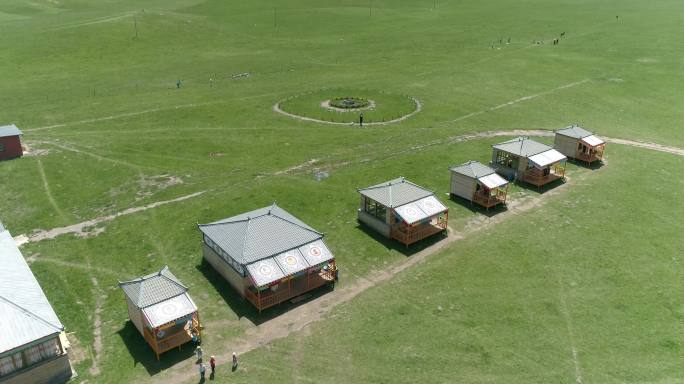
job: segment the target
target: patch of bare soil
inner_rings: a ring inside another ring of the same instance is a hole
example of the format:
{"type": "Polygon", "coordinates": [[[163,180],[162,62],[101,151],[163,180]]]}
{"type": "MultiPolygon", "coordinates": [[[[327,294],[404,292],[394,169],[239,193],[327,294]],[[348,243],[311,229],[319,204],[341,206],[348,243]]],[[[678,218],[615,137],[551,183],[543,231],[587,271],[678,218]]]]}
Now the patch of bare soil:
{"type": "Polygon", "coordinates": [[[80,340],[76,337],[75,333],[67,333],[66,336],[70,346],[68,350],[69,358],[72,365],[76,365],[86,359],[87,355],[86,349],[82,346],[80,340]]]}
{"type": "Polygon", "coordinates": [[[182,178],[174,175],[162,174],[164,175],[142,176],[134,180],[129,181],[117,187],[110,189],[109,194],[112,198],[122,194],[123,194],[132,189],[136,190],[136,201],[153,195],[158,192],[173,186],[183,184],[182,178]]]}

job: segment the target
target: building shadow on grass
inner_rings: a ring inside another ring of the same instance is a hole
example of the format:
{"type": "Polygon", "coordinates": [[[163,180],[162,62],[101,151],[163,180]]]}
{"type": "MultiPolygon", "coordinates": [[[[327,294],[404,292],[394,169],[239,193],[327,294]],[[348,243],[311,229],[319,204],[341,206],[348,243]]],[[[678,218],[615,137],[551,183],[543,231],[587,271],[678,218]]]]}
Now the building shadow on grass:
{"type": "Polygon", "coordinates": [[[521,181],[517,182],[517,186],[521,187],[523,189],[540,194],[543,194],[560,186],[566,183],[566,178],[561,178],[556,180],[555,180],[544,185],[539,187],[529,183],[521,181]]]}
{"type": "Polygon", "coordinates": [[[195,267],[205,277],[221,296],[225,302],[239,318],[246,318],[254,324],[258,325],[272,319],[301,305],[324,295],[335,288],[325,285],[301,295],[307,299],[293,303],[289,300],[275,306],[266,309],[259,312],[248,300],[244,298],[203,258],[201,263],[195,267]]]}
{"type": "Polygon", "coordinates": [[[474,213],[481,214],[491,218],[496,215],[507,211],[508,209],[505,204],[498,204],[488,209],[472,201],[462,197],[452,194],[450,196],[450,200],[455,203],[458,204],[474,213]]]}
{"type": "Polygon", "coordinates": [[[581,168],[592,170],[597,170],[603,167],[606,164],[602,161],[595,161],[590,164],[586,162],[575,159],[568,159],[567,162],[581,168]]]}
{"type": "Polygon", "coordinates": [[[397,251],[407,257],[411,256],[439,242],[447,237],[446,231],[440,232],[407,246],[396,240],[388,238],[384,236],[370,227],[362,223],[358,223],[356,228],[367,236],[371,237],[374,240],[382,244],[385,248],[397,251]]]}
{"type": "Polygon", "coordinates": [[[117,333],[121,338],[124,344],[127,348],[134,361],[133,366],[141,364],[145,367],[149,375],[155,375],[161,371],[171,367],[180,362],[189,359],[194,353],[194,344],[190,342],[182,345],[180,349],[176,348],[166,352],[160,355],[160,360],[158,361],[154,351],[147,343],[133,323],[129,320],[125,324],[117,333]]]}

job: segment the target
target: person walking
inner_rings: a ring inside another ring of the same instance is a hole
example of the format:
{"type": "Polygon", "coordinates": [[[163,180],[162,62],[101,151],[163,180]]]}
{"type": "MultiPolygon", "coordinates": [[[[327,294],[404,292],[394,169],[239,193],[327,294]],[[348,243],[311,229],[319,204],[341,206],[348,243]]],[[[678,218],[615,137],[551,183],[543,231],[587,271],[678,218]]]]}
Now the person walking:
{"type": "Polygon", "coordinates": [[[205,378],[205,375],[206,369],[203,363],[200,363],[199,365],[200,381],[203,382],[204,382],[205,378]]]}
{"type": "Polygon", "coordinates": [[[237,368],[238,364],[238,360],[237,356],[235,352],[233,352],[232,357],[232,369],[234,372],[237,368]]]}
{"type": "Polygon", "coordinates": [[[211,374],[213,376],[215,372],[216,363],[215,356],[212,355],[210,358],[210,362],[211,374]]]}
{"type": "Polygon", "coordinates": [[[197,361],[202,362],[203,354],[202,346],[198,345],[195,350],[195,352],[197,356],[197,361]]]}

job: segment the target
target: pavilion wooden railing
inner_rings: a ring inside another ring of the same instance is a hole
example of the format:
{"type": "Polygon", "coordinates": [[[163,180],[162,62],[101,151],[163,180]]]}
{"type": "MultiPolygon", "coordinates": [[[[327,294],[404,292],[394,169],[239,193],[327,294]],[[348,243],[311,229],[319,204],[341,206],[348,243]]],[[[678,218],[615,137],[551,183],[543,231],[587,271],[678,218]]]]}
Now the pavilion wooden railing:
{"type": "Polygon", "coordinates": [[[245,296],[259,311],[279,304],[290,299],[334,281],[335,273],[335,268],[331,268],[327,270],[322,270],[318,273],[312,273],[305,277],[299,277],[299,279],[307,279],[304,285],[304,280],[300,280],[293,284],[291,279],[286,283],[282,283],[277,291],[273,292],[266,290],[256,293],[247,287],[245,290],[245,296]]]}
{"type": "Polygon", "coordinates": [[[434,223],[424,224],[418,227],[408,228],[398,225],[391,228],[391,237],[407,245],[408,245],[442,231],[446,230],[447,226],[447,217],[442,218],[437,218],[437,222],[434,223]]]}
{"type": "Polygon", "coordinates": [[[593,148],[592,148],[586,153],[579,150],[575,153],[575,158],[579,160],[584,161],[590,164],[596,161],[601,161],[603,157],[604,147],[603,145],[593,148]]]}
{"type": "Polygon", "coordinates": [[[506,190],[502,190],[497,187],[493,194],[489,193],[476,192],[473,196],[472,200],[476,203],[481,205],[487,208],[494,206],[501,203],[505,203],[507,193],[506,190]]]}
{"type": "Polygon", "coordinates": [[[524,181],[539,187],[559,179],[564,178],[565,173],[565,169],[564,165],[560,165],[559,163],[555,163],[549,170],[549,174],[544,174],[542,170],[535,168],[529,170],[524,173],[523,181],[524,181]]]}
{"type": "MultiPolygon", "coordinates": [[[[167,351],[180,346],[192,340],[191,336],[186,329],[181,329],[173,334],[167,335],[160,339],[156,338],[152,331],[148,327],[144,327],[144,338],[153,349],[159,359],[159,355],[167,351]]],[[[192,330],[199,335],[200,325],[199,320],[196,316],[196,312],[192,319],[192,330]]]]}

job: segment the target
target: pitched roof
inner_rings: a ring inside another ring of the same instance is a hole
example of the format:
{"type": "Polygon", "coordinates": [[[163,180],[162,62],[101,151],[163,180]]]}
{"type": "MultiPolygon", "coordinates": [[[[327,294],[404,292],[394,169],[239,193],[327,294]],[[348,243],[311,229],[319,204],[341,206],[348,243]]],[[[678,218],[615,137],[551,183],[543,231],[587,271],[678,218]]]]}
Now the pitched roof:
{"type": "Polygon", "coordinates": [[[435,194],[429,190],[410,182],[404,178],[401,177],[396,179],[366,188],[358,189],[359,193],[387,207],[394,208],[435,194]]]}
{"type": "Polygon", "coordinates": [[[528,157],[553,149],[552,147],[535,141],[526,137],[520,137],[510,140],[494,145],[493,148],[519,156],[528,157]]]}
{"type": "Polygon", "coordinates": [[[15,136],[24,134],[15,126],[17,125],[11,124],[13,125],[0,126],[0,137],[15,136]]]}
{"type": "Polygon", "coordinates": [[[3,228],[0,232],[0,326],[2,333],[0,340],[0,354],[24,345],[61,332],[64,328],[46,297],[44,293],[9,232],[3,228]]]}
{"type": "Polygon", "coordinates": [[[555,131],[555,133],[565,136],[574,138],[581,139],[585,137],[593,135],[593,133],[586,130],[576,125],[574,125],[561,129],[555,131]]]}
{"type": "Polygon", "coordinates": [[[491,174],[495,173],[494,169],[481,163],[477,161],[470,161],[461,165],[451,167],[450,170],[453,172],[461,174],[467,176],[471,178],[479,178],[491,174]]]}
{"type": "Polygon", "coordinates": [[[139,308],[145,308],[183,294],[189,289],[181,283],[171,272],[166,265],[161,271],[146,275],[130,281],[119,282],[119,285],[131,301],[139,308]]]}
{"type": "Polygon", "coordinates": [[[316,240],[323,238],[323,234],[315,230],[274,203],[272,206],[259,209],[207,224],[200,224],[199,229],[237,262],[244,265],[293,249],[316,240]]]}

